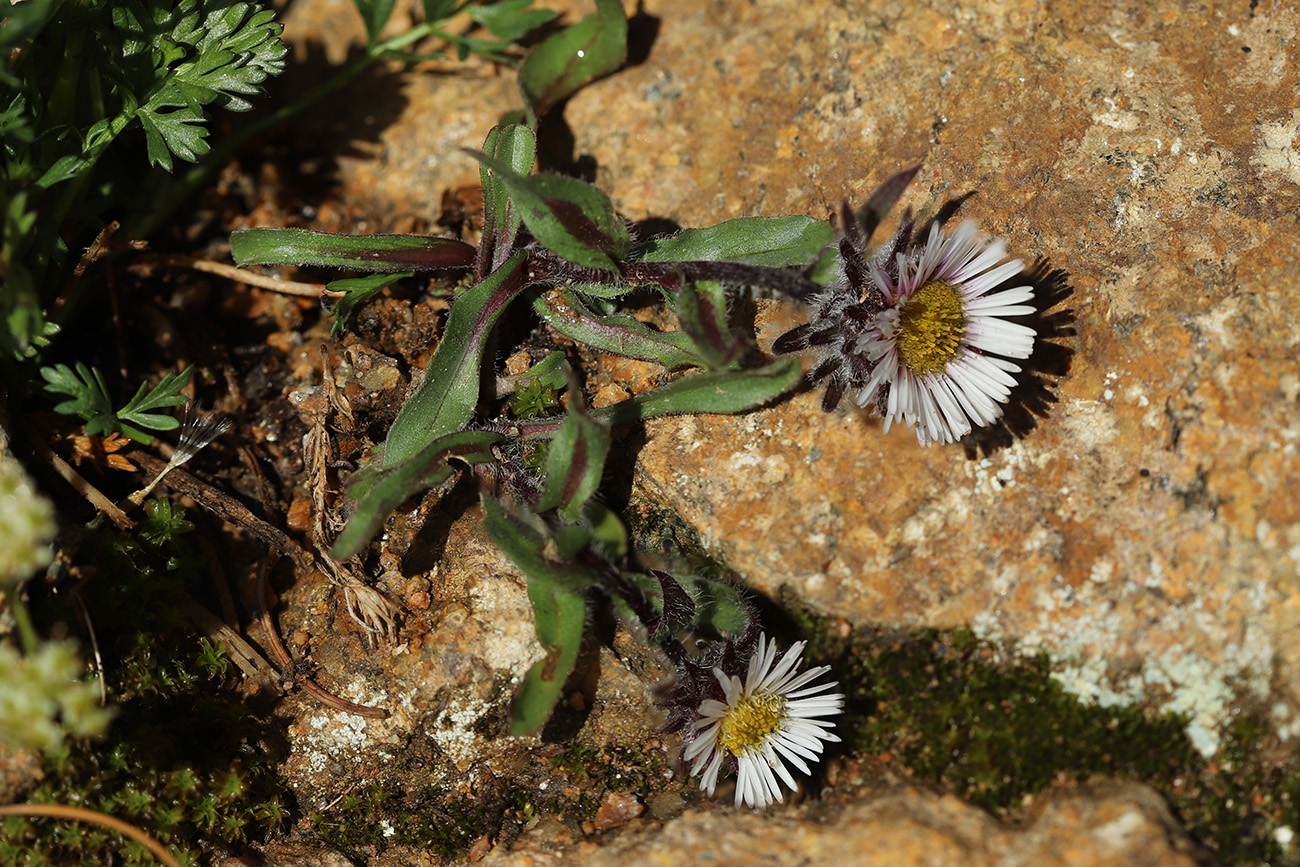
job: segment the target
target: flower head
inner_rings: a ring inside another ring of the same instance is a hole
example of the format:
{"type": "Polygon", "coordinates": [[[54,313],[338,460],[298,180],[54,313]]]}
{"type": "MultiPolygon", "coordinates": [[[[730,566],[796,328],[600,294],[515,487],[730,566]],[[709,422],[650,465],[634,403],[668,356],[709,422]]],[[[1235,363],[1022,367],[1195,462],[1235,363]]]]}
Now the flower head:
{"type": "Polygon", "coordinates": [[[896,268],[889,272],[874,262],[869,265],[870,278],[883,294],[888,305],[871,322],[855,347],[873,364],[871,376],[856,397],[860,406],[875,401],[885,417],[885,429],[900,419],[915,427],[920,444],[953,442],[970,432],[973,423],[983,426],[998,420],[1020,367],[1006,358],[1026,358],[1033,352],[1035,331],[1006,318],[1033,313],[1034,307],[1022,305],[1033,297],[1033,287],[1026,285],[987,294],[1024,270],[1020,259],[999,264],[1006,255],[1003,241],[982,242],[973,221],[965,221],[949,236],[935,223],[921,252],[897,255],[896,268]]]}
{"type": "Polygon", "coordinates": [[[1023,303],[1034,297],[1033,275],[1024,276],[1025,285],[992,292],[1024,271],[1021,260],[1006,261],[1003,241],[982,241],[972,221],[965,221],[950,235],[935,221],[924,244],[914,240],[911,212],[905,212],[895,234],[875,251],[868,251],[869,237],[915,175],[918,166],[888,179],[856,213],[845,203],[840,214],[839,276],[825,287],[812,306],[811,320],[779,337],[772,346],[775,353],[815,350],[815,360],[807,379],[828,381],[822,407],[831,412],[847,393],[862,407],[873,403],[885,418],[885,430],[899,419],[915,427],[921,444],[955,441],[971,431],[973,425],[987,426],[1000,418],[1021,367],[1008,359],[1030,357],[1037,337],[1033,329],[1007,319],[1037,312],[1023,303]]]}
{"type": "Polygon", "coordinates": [[[726,674],[720,667],[712,669],[725,699],[704,699],[698,710],[699,718],[693,723],[694,737],[684,750],[684,759],[691,763],[691,775],[703,772],[700,787],[712,796],[724,764],[737,768],[736,804],[760,808],[783,799],[780,782],[796,792],[798,785],[787,767],[787,762],[808,775],[821,753],[824,742],[837,742],[832,723],[821,719],[842,712],[844,695],[826,692],[838,686],[835,681],[809,686],[811,682],[829,671],[828,666],[816,667],[800,673],[798,669],[805,642],[798,642],[779,657],[774,643],[761,636],[744,679],[726,674]]]}

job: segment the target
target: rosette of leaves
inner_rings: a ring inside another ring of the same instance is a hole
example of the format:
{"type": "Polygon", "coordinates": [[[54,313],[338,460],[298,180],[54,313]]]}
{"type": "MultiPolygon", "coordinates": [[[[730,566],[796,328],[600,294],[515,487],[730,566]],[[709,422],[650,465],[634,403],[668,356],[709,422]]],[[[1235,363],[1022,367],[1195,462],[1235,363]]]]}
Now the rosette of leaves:
{"type": "Polygon", "coordinates": [[[707,623],[724,632],[746,631],[749,617],[745,602],[729,587],[696,579],[625,571],[617,544],[622,524],[596,500],[612,427],[667,414],[745,412],[764,405],[792,389],[803,375],[797,359],[754,364],[750,338],[729,323],[726,290],[731,285],[758,287],[805,299],[818,291],[834,255],[826,253],[837,232],[830,224],[802,216],[741,218],[636,245],[608,197],[595,187],[572,178],[532,173],[537,140],[528,126],[514,125],[492,129],[478,157],[484,189],[484,230],[477,248],[453,239],[404,236],[349,237],[289,229],[247,229],[233,235],[231,248],[240,264],[313,264],[374,271],[354,284],[360,294],[417,270],[463,272],[471,284],[457,295],[420,387],[411,395],[389,431],[382,458],[354,475],[347,489],[358,509],[333,548],[338,558],[358,554],[400,502],[422,491],[453,484],[462,465],[490,464],[510,483],[513,505],[484,498],[488,529],[501,548],[528,574],[539,636],[549,655],[530,674],[516,705],[515,731],[533,731],[545,721],[580,646],[588,590],[598,587],[656,636],[671,623],[707,623]],[[494,419],[476,415],[487,389],[482,376],[485,353],[507,308],[526,304],[554,331],[595,349],[657,363],[684,374],[657,388],[599,410],[584,410],[576,387],[569,388],[570,411],[562,418],[494,419]],[[656,287],[681,325],[677,331],[657,330],[618,308],[634,289],[656,287]],[[511,457],[517,445],[542,441],[549,446],[540,480],[511,457]]]}

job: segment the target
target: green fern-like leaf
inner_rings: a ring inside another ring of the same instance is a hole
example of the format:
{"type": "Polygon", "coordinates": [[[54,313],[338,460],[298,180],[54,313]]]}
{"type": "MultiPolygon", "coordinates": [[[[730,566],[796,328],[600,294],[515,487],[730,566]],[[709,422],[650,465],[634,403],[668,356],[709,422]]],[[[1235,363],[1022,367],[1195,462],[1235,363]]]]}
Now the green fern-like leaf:
{"type": "Polygon", "coordinates": [[[74,369],[62,364],[40,368],[41,375],[46,380],[45,391],[57,395],[68,395],[70,399],[55,405],[55,411],[68,415],[78,415],[86,421],[85,432],[89,436],[119,433],[144,444],[152,443],[154,437],[140,428],[162,431],[176,429],[180,423],[174,416],[152,411],[184,404],[189,398],[179,392],[191,381],[193,366],[177,374],[168,374],[153,389],[144,383],[122,410],[114,411],[103,376],[98,370],[77,362],[74,369]]]}
{"type": "Polygon", "coordinates": [[[278,37],[282,26],[274,21],[274,13],[253,3],[222,0],[183,0],[175,5],[156,0],[143,3],[137,0],[114,7],[113,19],[124,57],[133,62],[138,76],[149,75],[153,83],[143,91],[136,91],[140,104],[136,115],[145,129],[149,162],[171,171],[174,157],[192,162],[209,152],[204,106],[213,105],[233,111],[247,111],[253,107],[247,97],[260,93],[265,80],[283,71],[286,48],[278,37]]]}
{"type": "Polygon", "coordinates": [[[71,398],[56,405],[54,411],[68,415],[78,415],[87,421],[86,432],[90,436],[111,432],[111,427],[105,426],[104,419],[112,419],[113,414],[111,402],[102,375],[96,370],[89,369],[82,362],[77,362],[75,370],[64,364],[60,364],[41,368],[41,375],[46,381],[45,390],[52,394],[65,394],[71,398]]]}
{"type": "Polygon", "coordinates": [[[152,437],[137,428],[144,427],[159,431],[174,430],[181,424],[173,415],[156,413],[150,411],[184,404],[189,398],[179,392],[189,383],[193,373],[193,365],[180,373],[167,375],[152,389],[143,383],[130,401],[116,415],[121,433],[142,442],[151,441],[152,437]]]}

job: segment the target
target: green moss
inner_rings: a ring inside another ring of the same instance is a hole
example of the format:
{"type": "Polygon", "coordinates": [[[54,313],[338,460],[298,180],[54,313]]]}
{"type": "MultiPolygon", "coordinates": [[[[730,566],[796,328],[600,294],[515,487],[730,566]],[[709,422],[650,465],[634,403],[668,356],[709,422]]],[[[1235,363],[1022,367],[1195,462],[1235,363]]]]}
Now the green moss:
{"type": "MultiPolygon", "coordinates": [[[[26,797],[31,802],[79,804],[126,819],[159,839],[185,863],[196,864],[211,852],[238,852],[285,826],[293,798],[266,763],[265,727],[244,705],[237,673],[217,646],[200,640],[179,613],[178,594],[202,595],[210,581],[184,537],[190,528],[181,509],[155,509],[158,522],[133,535],[100,527],[89,536],[80,555],[99,570],[84,587],[86,605],[95,625],[104,662],[106,687],[117,714],[104,740],[70,742],[43,758],[44,781],[26,797]]],[[[42,864],[155,864],[152,855],[114,832],[75,822],[34,819],[0,825],[0,867],[31,867],[42,864]]],[[[58,598],[50,598],[38,608],[47,624],[62,618],[58,598]]]]}
{"type": "Polygon", "coordinates": [[[968,631],[862,634],[847,639],[831,637],[824,622],[804,611],[793,614],[794,621],[815,637],[808,655],[831,663],[846,695],[846,716],[841,733],[852,748],[893,761],[1004,818],[1016,818],[1026,800],[1056,782],[1085,779],[1096,775],[1141,781],[1162,792],[1190,832],[1227,863],[1296,864],[1296,855],[1285,853],[1272,835],[1279,826],[1299,827],[1300,776],[1264,758],[1274,740],[1258,715],[1243,714],[1226,734],[1218,761],[1209,764],[1194,750],[1185,734],[1186,719],[1178,714],[1150,714],[1136,707],[1103,707],[1079,701],[1050,676],[1047,658],[999,664],[996,654],[968,631]]]}
{"type": "Polygon", "coordinates": [[[312,814],[312,832],[321,842],[360,859],[394,846],[409,846],[450,858],[463,856],[478,837],[496,831],[500,821],[487,806],[468,801],[462,795],[432,787],[409,793],[397,782],[389,780],[376,782],[347,794],[328,811],[312,814]]]}
{"type": "MultiPolygon", "coordinates": [[[[572,744],[563,752],[549,760],[550,765],[561,772],[568,786],[577,790],[576,796],[562,800],[554,796],[541,805],[546,811],[580,822],[594,817],[606,795],[615,792],[632,792],[644,802],[649,796],[663,788],[664,770],[663,754],[657,750],[644,750],[612,742],[598,745],[580,741],[572,744]]],[[[550,785],[549,790],[556,796],[567,786],[550,785]]]]}

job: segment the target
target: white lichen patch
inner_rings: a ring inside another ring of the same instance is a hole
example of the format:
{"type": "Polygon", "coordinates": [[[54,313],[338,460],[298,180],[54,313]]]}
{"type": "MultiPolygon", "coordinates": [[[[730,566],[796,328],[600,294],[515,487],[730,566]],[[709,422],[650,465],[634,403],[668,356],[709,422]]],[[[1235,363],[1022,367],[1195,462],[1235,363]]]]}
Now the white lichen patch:
{"type": "Polygon", "coordinates": [[[390,712],[387,720],[376,720],[324,707],[316,707],[303,715],[300,724],[289,727],[291,749],[307,773],[318,774],[340,765],[364,765],[377,760],[387,760],[393,757],[391,749],[399,741],[394,732],[408,726],[415,709],[408,695],[392,706],[385,691],[370,689],[364,682],[357,680],[338,691],[339,697],[367,706],[382,707],[390,712]]]}
{"type": "Polygon", "coordinates": [[[1260,701],[1268,697],[1275,649],[1261,624],[1268,609],[1268,593],[1263,583],[1243,589],[1234,601],[1192,595],[1185,604],[1151,610],[1149,594],[1150,576],[1118,575],[1111,563],[1100,559],[1092,568],[1089,583],[1076,588],[1063,581],[1041,590],[1035,601],[1036,619],[1018,629],[1004,623],[996,610],[973,619],[972,629],[980,638],[1015,648],[1016,653],[1031,657],[1043,651],[1052,662],[1051,676],[1078,699],[1103,707],[1145,705],[1156,712],[1186,715],[1188,739],[1203,756],[1212,757],[1220,747],[1220,733],[1244,694],[1260,701]],[[1144,639],[1133,641],[1131,611],[1145,609],[1144,639]],[[1225,623],[1219,612],[1225,607],[1242,612],[1238,627],[1225,623]]]}
{"type": "Polygon", "coordinates": [[[438,715],[436,724],[427,729],[428,735],[441,749],[449,760],[461,771],[467,770],[484,754],[485,738],[470,729],[473,725],[491,711],[491,705],[484,700],[473,698],[459,698],[454,700],[438,715]]]}
{"type": "Polygon", "coordinates": [[[1022,441],[1018,441],[999,451],[995,457],[963,462],[962,470],[971,482],[970,488],[965,492],[966,496],[978,495],[991,502],[1003,496],[1005,491],[1042,467],[1048,456],[1040,451],[1031,452],[1022,441]]]}
{"type": "Polygon", "coordinates": [[[1118,438],[1119,432],[1113,411],[1101,401],[1079,399],[1071,399],[1066,401],[1063,425],[1073,437],[1074,443],[1078,448],[1087,450],[1099,448],[1110,444],[1118,438]]]}
{"type": "Polygon", "coordinates": [[[1297,148],[1297,138],[1300,133],[1300,109],[1293,109],[1288,118],[1271,122],[1265,121],[1258,125],[1259,133],[1258,142],[1250,162],[1262,173],[1276,174],[1300,185],[1300,152],[1297,148]]]}
{"type": "Polygon", "coordinates": [[[534,663],[545,655],[537,638],[533,618],[519,616],[520,612],[531,611],[525,585],[502,579],[471,583],[469,591],[473,604],[474,618],[490,626],[491,640],[484,642],[474,650],[487,666],[495,671],[508,671],[514,681],[520,680],[534,663]]]}

